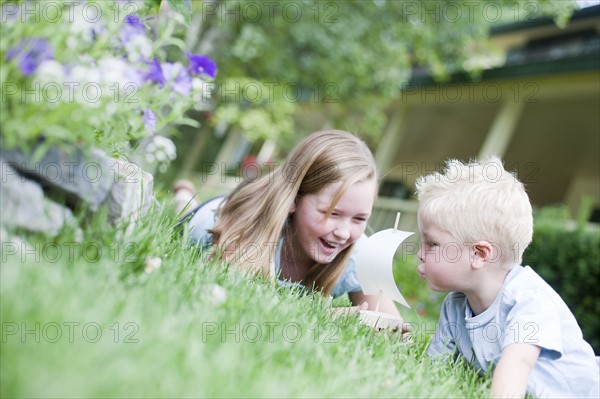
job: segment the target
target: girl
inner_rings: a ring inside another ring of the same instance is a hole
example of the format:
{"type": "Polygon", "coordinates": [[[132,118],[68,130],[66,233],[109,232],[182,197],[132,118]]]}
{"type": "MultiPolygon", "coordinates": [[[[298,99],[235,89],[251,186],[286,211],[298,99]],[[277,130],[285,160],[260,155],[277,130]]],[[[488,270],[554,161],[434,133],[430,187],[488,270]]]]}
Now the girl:
{"type": "MultiPolygon", "coordinates": [[[[280,283],[299,285],[327,296],[335,297],[348,293],[355,310],[376,308],[377,297],[363,294],[355,272],[356,247],[364,233],[378,190],[378,175],[373,157],[366,144],[351,133],[337,130],[327,130],[313,133],[300,142],[290,154],[284,164],[257,179],[244,181],[228,195],[210,200],[199,206],[189,214],[187,226],[192,240],[201,245],[214,244],[224,260],[254,271],[277,277],[280,283]]],[[[381,298],[378,310],[397,316],[399,312],[391,299],[381,298]]],[[[179,184],[180,188],[191,190],[183,184],[179,184]]]]}

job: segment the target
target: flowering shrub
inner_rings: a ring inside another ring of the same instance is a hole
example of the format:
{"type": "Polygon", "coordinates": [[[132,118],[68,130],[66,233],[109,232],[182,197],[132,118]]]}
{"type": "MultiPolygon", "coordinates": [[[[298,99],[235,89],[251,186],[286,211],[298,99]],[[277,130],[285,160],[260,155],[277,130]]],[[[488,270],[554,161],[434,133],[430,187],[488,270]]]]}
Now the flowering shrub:
{"type": "Polygon", "coordinates": [[[215,63],[208,57],[187,52],[177,33],[189,15],[180,12],[183,3],[169,2],[116,1],[80,2],[27,1],[23,2],[3,2],[1,10],[2,33],[0,43],[2,99],[0,107],[0,129],[2,146],[6,148],[31,148],[43,141],[46,145],[67,141],[101,148],[115,156],[124,156],[144,138],[153,147],[164,148],[162,161],[174,159],[174,147],[155,137],[159,133],[168,135],[168,127],[177,124],[197,124],[185,116],[186,110],[207,108],[209,104],[210,83],[217,71],[215,63]]]}

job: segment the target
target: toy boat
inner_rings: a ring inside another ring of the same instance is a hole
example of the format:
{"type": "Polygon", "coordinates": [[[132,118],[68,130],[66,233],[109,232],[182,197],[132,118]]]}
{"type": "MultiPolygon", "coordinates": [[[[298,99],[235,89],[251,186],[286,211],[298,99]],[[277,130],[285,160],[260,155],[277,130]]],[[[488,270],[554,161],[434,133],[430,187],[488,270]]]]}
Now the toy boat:
{"type": "Polygon", "coordinates": [[[379,295],[375,311],[368,310],[360,311],[359,316],[362,322],[376,329],[396,328],[403,322],[402,318],[378,311],[381,295],[385,295],[404,306],[411,308],[400,292],[394,280],[392,269],[394,253],[403,241],[414,233],[397,230],[400,214],[398,212],[394,228],[380,231],[372,235],[362,243],[357,254],[356,263],[357,276],[365,295],[379,295]]]}

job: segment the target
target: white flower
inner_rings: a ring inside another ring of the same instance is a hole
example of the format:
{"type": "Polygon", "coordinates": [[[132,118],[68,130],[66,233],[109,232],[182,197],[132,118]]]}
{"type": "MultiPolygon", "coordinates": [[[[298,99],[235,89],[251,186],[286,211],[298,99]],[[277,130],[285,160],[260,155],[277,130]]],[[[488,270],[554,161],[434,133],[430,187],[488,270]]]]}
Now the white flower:
{"type": "Polygon", "coordinates": [[[219,305],[224,303],[227,299],[227,291],[221,286],[217,284],[210,284],[199,287],[201,291],[200,294],[201,298],[205,301],[213,305],[219,305]]]}
{"type": "Polygon", "coordinates": [[[192,80],[192,97],[195,102],[196,108],[201,109],[200,104],[210,104],[209,100],[216,88],[216,84],[207,82],[195,76],[192,80]]]}
{"type": "Polygon", "coordinates": [[[103,83],[103,86],[107,87],[106,94],[110,96],[113,95],[115,90],[118,90],[119,97],[127,94],[125,89],[130,89],[131,84],[135,85],[134,90],[138,89],[140,87],[142,79],[140,73],[131,65],[126,62],[122,59],[114,57],[104,57],[98,63],[98,68],[101,74],[101,79],[103,83]]]}
{"type": "Polygon", "coordinates": [[[144,35],[133,35],[125,42],[125,48],[127,55],[128,59],[133,62],[138,62],[141,60],[145,60],[149,59],[152,54],[152,42],[144,35]]]}
{"type": "Polygon", "coordinates": [[[153,142],[157,149],[157,153],[159,151],[166,155],[167,159],[174,160],[176,157],[176,147],[172,140],[163,136],[156,135],[153,139],[153,142]]]}
{"type": "Polygon", "coordinates": [[[105,31],[105,30],[101,22],[101,18],[96,18],[90,14],[93,12],[91,10],[89,16],[84,12],[74,12],[73,15],[72,20],[70,20],[70,30],[75,36],[79,36],[83,41],[89,43],[93,43],[94,39],[94,35],[105,31]]]}
{"type": "Polygon", "coordinates": [[[155,162],[156,159],[155,158],[154,154],[149,153],[145,155],[145,159],[147,163],[151,164],[155,162]]]}
{"type": "Polygon", "coordinates": [[[96,68],[77,65],[70,70],[69,74],[65,78],[65,84],[68,94],[64,96],[66,101],[70,102],[74,101],[80,104],[93,108],[99,107],[101,102],[100,100],[103,90],[99,82],[101,81],[99,72],[96,68]]]}
{"type": "Polygon", "coordinates": [[[157,161],[162,162],[166,161],[167,159],[167,155],[162,151],[157,151],[155,154],[157,161]]]}
{"type": "Polygon", "coordinates": [[[56,83],[62,86],[65,79],[65,71],[63,65],[55,60],[46,60],[41,63],[36,71],[36,74],[41,84],[56,83]]]}
{"type": "Polygon", "coordinates": [[[150,273],[157,269],[161,266],[162,262],[161,258],[157,257],[146,257],[145,273],[149,274],[150,273]]]}

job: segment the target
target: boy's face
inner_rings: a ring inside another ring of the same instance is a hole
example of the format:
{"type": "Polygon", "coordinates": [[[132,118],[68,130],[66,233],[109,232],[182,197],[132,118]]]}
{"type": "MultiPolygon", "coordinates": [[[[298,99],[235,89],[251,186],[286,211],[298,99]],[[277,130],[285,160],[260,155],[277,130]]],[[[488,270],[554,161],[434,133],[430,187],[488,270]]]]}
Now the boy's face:
{"type": "Polygon", "coordinates": [[[471,246],[458,242],[447,232],[424,220],[419,212],[418,221],[422,242],[418,255],[420,262],[421,262],[417,269],[420,277],[427,280],[428,286],[431,290],[444,292],[453,291],[465,292],[471,288],[469,284],[472,278],[471,269],[471,246]]]}

